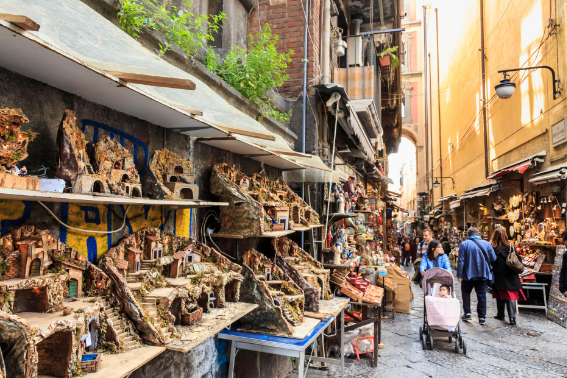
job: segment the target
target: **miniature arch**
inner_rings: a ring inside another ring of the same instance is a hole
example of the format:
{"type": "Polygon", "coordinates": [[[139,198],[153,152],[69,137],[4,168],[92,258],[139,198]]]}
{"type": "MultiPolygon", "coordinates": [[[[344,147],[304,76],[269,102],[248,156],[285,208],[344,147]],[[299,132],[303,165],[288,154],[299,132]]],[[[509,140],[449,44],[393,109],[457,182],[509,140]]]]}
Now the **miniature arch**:
{"type": "Polygon", "coordinates": [[[105,193],[104,186],[104,185],[101,180],[95,180],[93,184],[93,186],[91,192],[96,193],[105,193]]]}
{"type": "Polygon", "coordinates": [[[183,174],[184,172],[184,170],[182,166],[175,166],[173,171],[174,171],[175,174],[183,174]]]}
{"type": "Polygon", "coordinates": [[[180,193],[179,197],[182,199],[193,199],[194,197],[193,191],[191,188],[187,187],[180,189],[180,193]]]}
{"type": "Polygon", "coordinates": [[[140,190],[138,187],[133,187],[131,192],[131,196],[134,197],[142,197],[140,190]]]}

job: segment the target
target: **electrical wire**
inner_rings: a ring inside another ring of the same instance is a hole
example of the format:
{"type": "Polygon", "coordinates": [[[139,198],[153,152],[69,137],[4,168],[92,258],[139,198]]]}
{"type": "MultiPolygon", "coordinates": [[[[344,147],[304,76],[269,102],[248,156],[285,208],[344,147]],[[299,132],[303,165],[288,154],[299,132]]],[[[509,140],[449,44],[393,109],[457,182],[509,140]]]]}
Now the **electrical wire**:
{"type": "Polygon", "coordinates": [[[124,212],[124,217],[122,226],[118,229],[113,231],[105,231],[87,230],[76,228],[68,225],[61,221],[43,202],[39,201],[38,202],[39,204],[47,210],[50,215],[62,225],[67,228],[70,229],[82,232],[90,233],[107,234],[111,234],[119,232],[125,227],[126,223],[126,216],[131,205],[128,205],[128,206],[125,213],[124,212]]]}

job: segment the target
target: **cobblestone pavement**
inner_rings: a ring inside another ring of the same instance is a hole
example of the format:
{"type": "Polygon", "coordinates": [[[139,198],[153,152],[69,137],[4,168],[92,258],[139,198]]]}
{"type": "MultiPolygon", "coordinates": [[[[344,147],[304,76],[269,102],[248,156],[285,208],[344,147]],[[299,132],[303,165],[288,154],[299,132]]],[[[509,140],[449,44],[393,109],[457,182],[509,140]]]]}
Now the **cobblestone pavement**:
{"type": "MultiPolygon", "coordinates": [[[[410,314],[396,314],[396,319],[382,320],[382,341],[385,346],[379,353],[379,367],[371,368],[370,359],[363,359],[359,362],[350,358],[345,366],[345,377],[351,378],[398,377],[449,377],[453,378],[462,377],[470,378],[483,377],[567,377],[567,329],[547,320],[542,310],[537,311],[521,310],[517,317],[517,326],[511,326],[492,317],[496,314],[496,303],[488,293],[487,326],[480,326],[475,313],[476,299],[473,291],[472,298],[473,322],[460,322],[467,349],[467,355],[455,354],[454,343],[449,343],[447,338],[434,339],[434,349],[424,351],[419,340],[419,328],[423,323],[423,292],[418,285],[412,284],[412,288],[415,297],[412,303],[412,310],[410,314]]],[[[338,377],[341,372],[339,367],[334,364],[329,373],[329,377],[338,377]]],[[[456,281],[456,291],[460,300],[460,284],[456,281]]],[[[406,267],[406,271],[413,276],[413,267],[406,267]]]]}

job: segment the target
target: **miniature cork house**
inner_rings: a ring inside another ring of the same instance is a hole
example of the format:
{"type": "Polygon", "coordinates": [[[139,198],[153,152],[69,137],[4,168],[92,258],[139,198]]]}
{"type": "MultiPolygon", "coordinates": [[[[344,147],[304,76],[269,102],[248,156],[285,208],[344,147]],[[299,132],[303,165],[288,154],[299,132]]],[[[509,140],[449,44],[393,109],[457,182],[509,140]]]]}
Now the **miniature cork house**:
{"type": "Polygon", "coordinates": [[[19,249],[21,254],[20,257],[20,267],[19,276],[22,278],[27,278],[33,276],[42,276],[45,268],[51,264],[51,261],[47,252],[50,246],[48,244],[52,239],[46,230],[39,235],[35,235],[34,237],[17,243],[19,249]]]}
{"type": "Polygon", "coordinates": [[[150,169],[156,182],[153,195],[154,198],[168,198],[188,200],[195,200],[199,198],[199,188],[194,182],[195,178],[191,173],[191,163],[178,155],[166,149],[155,151],[150,163],[150,169]]]}
{"type": "Polygon", "coordinates": [[[70,298],[82,297],[82,290],[83,274],[85,270],[82,266],[76,265],[68,262],[56,260],[54,265],[63,267],[69,276],[69,279],[67,283],[68,290],[70,298]]]}
{"type": "Polygon", "coordinates": [[[87,143],[83,133],[76,124],[76,116],[72,111],[66,110],[61,122],[58,135],[59,155],[59,165],[55,176],[65,180],[70,184],[73,193],[91,193],[110,194],[134,197],[142,197],[142,189],[139,175],[135,167],[134,158],[129,151],[107,135],[99,137],[95,146],[95,159],[97,171],[94,170],[86,151],[87,143]]]}
{"type": "Polygon", "coordinates": [[[248,185],[243,185],[245,174],[226,164],[218,164],[213,167],[210,184],[211,192],[230,205],[220,209],[221,227],[219,233],[229,235],[256,236],[264,235],[269,232],[274,231],[289,230],[295,224],[309,226],[319,225],[319,216],[299,196],[292,192],[284,181],[280,179],[272,181],[255,174],[249,181],[248,185]],[[309,218],[305,219],[302,209],[309,209],[309,218]]]}
{"type": "Polygon", "coordinates": [[[243,256],[243,271],[245,279],[241,288],[241,300],[251,303],[259,303],[260,307],[241,319],[243,325],[242,330],[253,329],[276,335],[288,335],[293,333],[292,326],[296,326],[303,322],[305,296],[302,289],[292,281],[290,277],[277,265],[273,265],[271,261],[261,253],[252,249],[245,252],[243,256]]]}
{"type": "Polygon", "coordinates": [[[134,247],[131,247],[127,249],[128,255],[128,261],[129,269],[128,273],[135,273],[139,271],[140,269],[140,260],[143,253],[143,251],[139,249],[134,247]]]}
{"type": "Polygon", "coordinates": [[[154,260],[163,257],[163,244],[158,236],[152,235],[146,235],[146,241],[145,258],[148,260],[154,260]]]}
{"type": "Polygon", "coordinates": [[[123,259],[119,259],[118,261],[117,259],[116,267],[120,275],[121,274],[122,275],[124,279],[126,279],[128,267],[128,261],[127,261],[123,259]]]}
{"type": "Polygon", "coordinates": [[[187,249],[176,252],[173,256],[173,262],[170,266],[169,275],[170,278],[177,278],[182,275],[185,270],[186,264],[191,263],[197,263],[201,261],[200,254],[192,252],[192,248],[187,249]]]}

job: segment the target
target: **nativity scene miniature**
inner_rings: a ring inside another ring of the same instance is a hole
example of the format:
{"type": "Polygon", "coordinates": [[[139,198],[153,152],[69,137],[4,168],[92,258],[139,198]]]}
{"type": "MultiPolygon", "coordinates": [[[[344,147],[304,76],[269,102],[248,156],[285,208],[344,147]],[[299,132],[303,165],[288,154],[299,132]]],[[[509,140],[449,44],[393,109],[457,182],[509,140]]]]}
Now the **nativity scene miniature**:
{"type": "Polygon", "coordinates": [[[266,235],[270,232],[298,229],[307,229],[320,226],[319,215],[299,196],[291,190],[285,182],[279,178],[274,182],[263,178],[256,173],[252,178],[222,162],[213,167],[210,184],[211,192],[219,197],[221,201],[229,202],[229,206],[221,207],[220,214],[222,227],[219,233],[227,235],[257,236],[266,235]]]}
{"type": "Polygon", "coordinates": [[[283,336],[293,334],[293,327],[302,323],[304,317],[305,293],[291,278],[283,269],[276,265],[263,254],[251,248],[243,253],[243,272],[244,280],[242,284],[240,297],[243,302],[259,304],[258,308],[241,318],[243,326],[238,330],[254,332],[262,332],[270,334],[283,336]]]}
{"type": "MultiPolygon", "coordinates": [[[[0,334],[4,335],[2,351],[11,350],[6,354],[2,353],[3,365],[9,367],[10,372],[8,376],[35,377],[42,375],[65,377],[77,375],[82,371],[84,356],[90,355],[106,345],[111,338],[107,331],[101,296],[109,293],[111,283],[107,276],[78,252],[51,236],[49,231],[36,229],[32,226],[21,226],[0,238],[0,334]]],[[[114,351],[119,347],[111,342],[114,351]]]]}
{"type": "Polygon", "coordinates": [[[189,326],[197,324],[203,315],[225,307],[228,302],[239,302],[241,284],[243,277],[240,273],[242,268],[225,257],[219,252],[191,238],[165,233],[155,228],[145,228],[137,232],[129,235],[106,253],[99,264],[113,281],[115,289],[110,305],[113,312],[132,324],[132,328],[144,343],[151,345],[165,345],[180,338],[186,332],[182,326],[189,326]]]}
{"type": "Polygon", "coordinates": [[[150,170],[152,174],[154,183],[152,198],[161,199],[170,199],[197,200],[199,197],[199,188],[195,183],[194,175],[191,174],[191,163],[178,155],[166,149],[155,151],[150,163],[150,170]]]}
{"type": "Polygon", "coordinates": [[[76,123],[76,116],[72,111],[66,110],[60,125],[58,135],[59,163],[55,177],[65,180],[73,193],[116,195],[132,197],[142,197],[142,187],[140,183],[140,177],[135,167],[135,162],[131,153],[118,142],[113,140],[110,136],[104,135],[98,138],[94,148],[94,168],[86,151],[87,143],[84,135],[76,123]]]}

